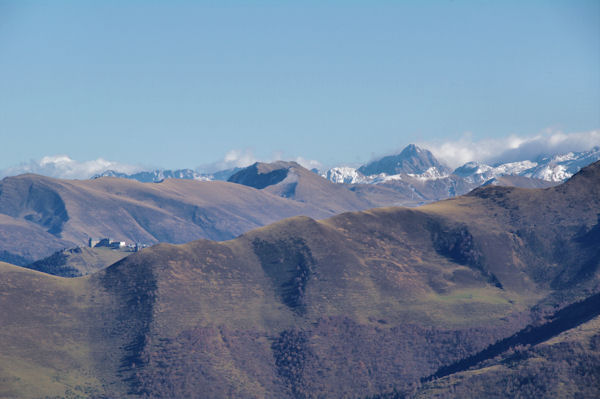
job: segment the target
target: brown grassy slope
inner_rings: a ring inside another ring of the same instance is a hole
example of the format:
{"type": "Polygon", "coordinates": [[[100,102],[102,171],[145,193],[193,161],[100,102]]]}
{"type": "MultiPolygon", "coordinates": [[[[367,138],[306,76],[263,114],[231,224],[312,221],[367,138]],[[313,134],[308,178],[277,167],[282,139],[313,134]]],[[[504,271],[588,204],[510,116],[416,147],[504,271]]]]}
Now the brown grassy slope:
{"type": "Polygon", "coordinates": [[[443,217],[453,223],[468,223],[470,230],[478,230],[483,234],[496,234],[494,240],[480,243],[487,246],[491,273],[502,273],[513,268],[525,271],[530,280],[547,287],[562,288],[584,282],[591,284],[594,280],[586,280],[595,275],[599,264],[600,220],[600,163],[597,162],[581,171],[570,180],[559,186],[541,190],[500,187],[489,187],[476,189],[468,195],[452,201],[444,201],[425,207],[426,211],[443,217]]]}
{"type": "Polygon", "coordinates": [[[160,183],[141,183],[125,179],[103,178],[90,181],[62,180],[33,175],[23,175],[4,179],[0,183],[0,213],[20,221],[21,225],[38,234],[29,251],[8,241],[2,243],[0,249],[21,257],[38,256],[42,249],[52,249],[41,256],[48,255],[57,249],[56,242],[68,242],[73,246],[86,243],[88,237],[110,237],[114,239],[151,244],[159,241],[181,243],[204,237],[218,240],[232,238],[248,230],[286,217],[303,214],[322,218],[333,214],[329,210],[280,198],[248,187],[224,182],[203,182],[171,179],[160,183]],[[41,229],[48,234],[40,234],[41,229]]]}
{"type": "Polygon", "coordinates": [[[521,296],[488,286],[479,275],[438,255],[422,256],[413,265],[404,263],[409,255],[394,247],[376,249],[382,236],[366,243],[379,257],[362,254],[363,247],[351,250],[353,243],[333,228],[304,218],[296,218],[226,243],[202,241],[180,246],[162,244],[93,276],[120,300],[123,323],[113,324],[112,334],[130,338],[121,359],[129,366],[125,374],[134,391],[152,393],[152,397],[193,396],[202,390],[208,397],[287,397],[320,392],[336,397],[354,393],[372,393],[383,389],[398,378],[411,380],[439,367],[441,359],[452,359],[478,349],[514,328],[508,320],[499,321],[523,306],[521,296]],[[443,273],[460,274],[461,282],[447,282],[443,273]],[[360,375],[354,375],[357,367],[365,369],[360,375]]]}
{"type": "MultiPolygon", "coordinates": [[[[92,369],[98,381],[87,384],[154,397],[358,397],[390,391],[394,386],[405,387],[444,366],[482,350],[488,345],[523,328],[534,316],[528,309],[545,297],[550,304],[567,303],[598,289],[597,254],[600,162],[582,171],[567,184],[543,191],[496,187],[484,188],[467,196],[416,209],[390,208],[344,214],[319,222],[300,216],[251,231],[232,241],[216,242],[202,240],[183,245],[161,244],[127,258],[90,277],[71,280],[83,283],[88,296],[75,295],[50,280],[33,279],[35,275],[21,273],[2,289],[3,308],[17,309],[6,318],[14,326],[0,347],[6,363],[48,364],[44,375],[51,376],[58,370],[92,369]],[[62,338],[81,345],[83,353],[94,353],[93,361],[81,360],[59,341],[45,339],[58,327],[62,338]],[[35,289],[50,293],[38,312],[30,298],[35,289]],[[28,352],[30,347],[51,351],[52,355],[39,359],[28,352]],[[19,341],[19,331],[28,331],[33,338],[26,342],[19,341]],[[74,320],[85,320],[90,335],[76,333],[83,325],[74,320]],[[48,314],[57,320],[51,328],[46,326],[48,314]],[[74,367],[61,366],[62,360],[71,358],[74,367]]],[[[25,386],[14,380],[7,389],[25,393],[25,386]]]]}
{"type": "MultiPolygon", "coordinates": [[[[436,255],[419,263],[427,267],[411,272],[402,258],[395,264],[379,264],[380,259],[360,259],[360,251],[349,250],[352,245],[340,231],[306,218],[296,218],[226,243],[199,241],[182,246],[160,245],[130,257],[89,279],[69,279],[90,295],[76,297],[63,280],[20,271],[21,280],[6,277],[2,307],[13,311],[6,315],[15,328],[3,338],[1,348],[8,390],[22,397],[35,397],[34,392],[58,392],[82,385],[104,392],[104,386],[119,391],[149,392],[158,397],[188,396],[204,392],[213,397],[287,397],[295,392],[321,390],[334,395],[344,392],[373,392],[399,377],[412,379],[440,365],[434,349],[456,347],[456,340],[460,340],[462,353],[468,353],[488,343],[490,331],[465,331],[465,311],[474,310],[478,302],[484,311],[469,316],[489,323],[489,312],[504,316],[512,310],[500,291],[487,285],[475,274],[436,255]],[[463,270],[463,292],[457,295],[438,295],[423,279],[434,278],[442,268],[463,270]],[[306,375],[297,373],[297,356],[307,350],[313,355],[306,361],[306,375]],[[378,376],[376,380],[367,372],[353,379],[353,368],[363,362],[378,376]],[[22,383],[34,375],[42,381],[57,381],[55,385],[22,383]],[[396,268],[403,267],[412,280],[404,283],[396,268]],[[459,328],[438,330],[439,337],[426,329],[451,325],[459,328]],[[11,364],[24,363],[29,366],[9,373],[11,364]],[[25,342],[19,339],[19,331],[27,331],[32,337],[25,342]],[[454,309],[458,315],[442,316],[443,309],[454,309]],[[415,365],[407,376],[402,370],[409,364],[415,365]],[[476,337],[477,343],[465,343],[466,336],[476,337]],[[393,290],[393,284],[404,284],[405,290],[393,290]],[[392,273],[393,283],[387,283],[386,273],[392,273]],[[375,343],[363,350],[364,340],[375,343]],[[46,339],[57,334],[62,341],[46,339]],[[414,303],[415,296],[423,299],[423,303],[414,303]],[[90,335],[79,332],[87,327],[90,335]],[[313,374],[328,369],[322,376],[313,374]],[[110,385],[118,377],[119,385],[110,385]],[[418,349],[427,345],[430,351],[418,349]],[[86,379],[92,374],[97,380],[86,379]]],[[[499,331],[511,327],[500,321],[499,331]]],[[[378,236],[366,246],[377,246],[378,236]]]]}
{"type": "MultiPolygon", "coordinates": [[[[94,344],[103,327],[97,321],[101,319],[97,310],[107,307],[99,305],[107,300],[101,292],[90,288],[85,279],[67,279],[53,276],[4,263],[0,263],[0,336],[0,398],[24,398],[63,397],[69,393],[86,395],[103,392],[116,392],[110,386],[110,377],[106,378],[103,369],[112,363],[106,360],[100,367],[96,361],[100,353],[108,360],[111,349],[111,345],[105,345],[99,352],[94,344]]],[[[116,367],[110,366],[112,376],[116,367]]],[[[107,338],[103,336],[103,342],[107,342],[107,338]]]]}
{"type": "Polygon", "coordinates": [[[598,213],[598,164],[582,172],[567,185],[542,191],[496,187],[479,190],[471,195],[413,210],[392,208],[345,214],[320,222],[305,218],[288,219],[246,234],[235,240],[223,243],[200,241],[180,246],[160,245],[143,254],[125,260],[95,277],[122,298],[121,303],[136,303],[136,311],[125,305],[119,312],[141,315],[135,323],[116,326],[118,333],[132,338],[130,349],[123,355],[133,366],[128,370],[133,389],[156,396],[189,395],[210,384],[212,397],[226,396],[228,392],[247,397],[315,396],[318,391],[326,396],[363,395],[384,391],[395,383],[406,384],[520,329],[529,320],[518,315],[549,293],[561,291],[563,301],[572,301],[590,289],[597,289],[598,279],[593,263],[599,259],[592,244],[598,213]],[[578,257],[557,258],[555,239],[566,254],[577,252],[578,257]],[[141,364],[145,371],[135,374],[141,364]]]}

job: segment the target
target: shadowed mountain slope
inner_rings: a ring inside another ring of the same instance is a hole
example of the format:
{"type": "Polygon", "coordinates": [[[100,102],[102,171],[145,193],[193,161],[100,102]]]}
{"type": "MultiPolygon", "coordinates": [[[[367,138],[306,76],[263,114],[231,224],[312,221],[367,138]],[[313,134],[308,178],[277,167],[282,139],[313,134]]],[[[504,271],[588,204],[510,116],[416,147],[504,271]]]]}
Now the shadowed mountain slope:
{"type": "Polygon", "coordinates": [[[530,326],[516,334],[500,341],[485,350],[449,366],[441,368],[436,374],[444,374],[441,378],[428,378],[423,383],[390,392],[369,396],[370,399],[462,398],[466,397],[489,398],[597,398],[600,385],[600,320],[598,302],[598,293],[585,300],[566,307],[554,315],[550,321],[541,325],[530,326]]]}
{"type": "Polygon", "coordinates": [[[343,214],[321,221],[299,216],[259,228],[226,243],[201,240],[182,245],[160,244],[130,256],[93,275],[75,279],[62,279],[8,266],[0,269],[0,306],[5,310],[0,351],[0,381],[8,381],[2,389],[22,397],[36,397],[43,389],[26,383],[31,369],[56,392],[74,387],[110,397],[223,397],[265,398],[362,397],[416,386],[420,380],[540,321],[548,312],[600,292],[599,264],[600,162],[584,169],[562,186],[545,189],[523,189],[491,186],[476,190],[469,195],[413,209],[387,208],[343,214]],[[37,289],[41,299],[29,294],[37,289]],[[11,363],[24,365],[13,370],[11,363]]]}
{"type": "Polygon", "coordinates": [[[577,327],[599,316],[600,316],[600,292],[589,297],[582,301],[569,305],[552,316],[550,321],[539,326],[529,326],[525,329],[490,346],[484,350],[450,365],[442,367],[426,380],[443,377],[459,372],[464,371],[486,360],[490,360],[514,347],[521,346],[536,345],[545,342],[558,335],[566,331],[577,327]]]}
{"type": "Polygon", "coordinates": [[[427,383],[413,393],[405,395],[386,395],[380,397],[389,399],[398,398],[464,397],[504,398],[509,397],[562,398],[594,398],[598,396],[600,384],[600,317],[596,317],[588,321],[535,345],[518,345],[493,358],[487,360],[468,370],[457,372],[450,375],[427,383]]]}
{"type": "Polygon", "coordinates": [[[68,242],[47,232],[43,227],[37,224],[21,219],[2,214],[0,214],[0,261],[3,261],[22,266],[29,264],[32,260],[44,257],[58,250],[63,249],[73,245],[68,242]]]}

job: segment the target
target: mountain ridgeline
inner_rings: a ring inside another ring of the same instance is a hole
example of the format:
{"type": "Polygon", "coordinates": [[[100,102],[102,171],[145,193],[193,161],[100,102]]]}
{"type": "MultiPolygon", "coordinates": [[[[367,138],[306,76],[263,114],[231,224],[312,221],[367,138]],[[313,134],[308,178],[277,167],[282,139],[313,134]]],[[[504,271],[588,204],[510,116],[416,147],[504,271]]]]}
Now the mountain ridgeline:
{"type": "MultiPolygon", "coordinates": [[[[292,216],[323,218],[344,212],[389,206],[416,206],[465,194],[482,185],[499,185],[529,188],[544,188],[557,184],[586,164],[600,158],[600,148],[584,152],[490,166],[470,162],[452,172],[427,150],[409,144],[400,154],[380,158],[357,169],[347,167],[331,169],[321,176],[293,162],[256,163],[246,168],[235,168],[207,175],[189,169],[142,172],[130,175],[108,171],[90,181],[64,180],[28,174],[3,179],[0,183],[0,260],[24,266],[43,259],[58,251],[85,245],[89,238],[97,239],[105,237],[134,244],[152,245],[159,242],[182,243],[201,238],[226,241],[252,229],[292,216]]],[[[46,265],[44,270],[67,270],[46,265]]]]}
{"type": "MultiPolygon", "coordinates": [[[[335,167],[319,172],[323,178],[352,190],[364,201],[368,202],[372,206],[415,206],[464,194],[477,187],[484,184],[506,185],[527,188],[540,188],[552,186],[563,182],[583,167],[600,159],[600,147],[595,147],[587,151],[574,152],[552,155],[540,155],[531,159],[522,160],[510,153],[506,155],[510,161],[499,159],[492,165],[475,162],[469,162],[453,170],[435,158],[433,154],[426,149],[410,144],[399,153],[382,157],[357,168],[347,166],[335,167]]],[[[146,182],[160,182],[167,178],[203,180],[228,180],[261,189],[276,183],[277,177],[287,173],[287,162],[278,161],[271,164],[257,163],[245,168],[234,168],[208,174],[187,169],[175,170],[157,170],[137,173],[129,175],[113,171],[107,171],[95,177],[104,176],[121,177],[146,182]],[[269,168],[269,180],[259,183],[256,177],[267,178],[267,173],[257,172],[257,168],[262,170],[269,168]],[[249,181],[243,180],[255,175],[249,181]]],[[[285,185],[291,190],[294,186],[288,181],[285,185]]],[[[282,191],[281,196],[291,196],[288,192],[282,191]]]]}
{"type": "Polygon", "coordinates": [[[361,210],[371,207],[371,203],[362,200],[348,189],[330,182],[296,164],[290,174],[297,177],[297,183],[270,186],[262,190],[240,184],[216,181],[201,181],[178,179],[168,179],[158,183],[143,183],[132,180],[107,177],[84,181],[55,179],[31,174],[5,178],[0,183],[0,238],[0,260],[25,265],[48,256],[57,251],[87,244],[89,238],[97,239],[105,237],[130,243],[155,244],[159,242],[182,243],[202,238],[217,240],[231,239],[247,231],[288,217],[300,215],[323,218],[345,211],[361,210]]]}
{"type": "MultiPolygon", "coordinates": [[[[410,144],[399,153],[379,158],[357,168],[340,166],[319,172],[324,178],[339,184],[378,184],[392,176],[415,176],[438,179],[451,175],[463,179],[469,184],[474,185],[471,189],[492,179],[504,176],[520,176],[527,180],[531,179],[535,182],[544,181],[556,184],[566,180],[582,168],[600,159],[600,145],[586,151],[572,152],[551,155],[541,154],[530,159],[523,159],[508,151],[504,159],[498,158],[490,165],[471,161],[453,170],[438,160],[429,150],[410,144]]],[[[128,174],[112,170],[105,171],[92,177],[92,179],[103,177],[116,177],[136,180],[142,182],[161,182],[166,179],[186,179],[206,181],[212,180],[225,181],[244,168],[235,167],[210,173],[203,173],[190,169],[167,170],[159,169],[128,174]]],[[[526,180],[521,179],[510,183],[518,185],[526,180]]],[[[438,200],[442,198],[430,198],[430,200],[438,200]]]]}
{"type": "MultiPolygon", "coordinates": [[[[600,337],[595,306],[600,288],[600,161],[582,170],[564,184],[540,190],[488,185],[463,196],[415,208],[384,208],[344,213],[319,221],[300,215],[246,232],[230,241],[198,240],[182,245],[159,244],[127,257],[109,267],[85,277],[66,279],[0,263],[0,321],[2,328],[0,351],[0,396],[32,398],[50,396],[177,398],[458,397],[464,396],[513,397],[521,391],[543,397],[597,397],[600,378],[600,337]],[[529,339],[528,330],[542,339],[529,339]]],[[[312,177],[333,184],[290,163],[272,168],[258,164],[233,180],[263,188],[250,188],[245,193],[266,193],[279,200],[284,192],[302,204],[312,177]]],[[[58,223],[49,219],[44,226],[54,226],[58,223]]],[[[62,224],[65,232],[70,218],[62,224]]]]}

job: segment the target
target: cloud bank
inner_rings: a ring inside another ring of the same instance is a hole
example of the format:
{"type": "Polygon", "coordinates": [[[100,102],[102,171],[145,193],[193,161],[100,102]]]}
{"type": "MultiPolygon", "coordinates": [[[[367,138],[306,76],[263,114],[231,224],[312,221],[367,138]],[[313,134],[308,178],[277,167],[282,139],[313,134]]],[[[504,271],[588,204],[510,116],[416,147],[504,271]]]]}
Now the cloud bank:
{"type": "Polygon", "coordinates": [[[100,158],[93,160],[80,162],[73,159],[66,155],[56,155],[54,156],[46,156],[39,160],[35,160],[2,170],[0,170],[0,178],[27,173],[31,173],[58,178],[73,179],[88,179],[93,176],[108,170],[114,170],[119,172],[131,174],[140,171],[141,167],[107,160],[100,158]]]}
{"type": "Polygon", "coordinates": [[[233,149],[227,152],[221,160],[207,164],[202,165],[197,168],[197,171],[203,173],[212,173],[223,170],[246,167],[258,161],[252,149],[246,148],[248,149],[233,149]]]}
{"type": "MultiPolygon", "coordinates": [[[[600,129],[585,132],[565,133],[558,131],[547,131],[531,136],[522,136],[512,135],[504,138],[476,140],[469,134],[463,135],[459,140],[442,142],[430,142],[416,143],[421,147],[429,149],[436,157],[451,167],[455,168],[469,161],[474,161],[492,164],[499,162],[512,162],[524,160],[533,160],[542,155],[552,155],[574,151],[587,151],[600,145],[600,129]]],[[[54,155],[20,164],[0,171],[0,178],[27,173],[33,173],[57,178],[74,179],[87,179],[108,170],[129,174],[149,169],[141,166],[106,160],[102,158],[86,161],[77,161],[66,155],[54,155]]],[[[276,152],[267,157],[260,158],[255,155],[252,149],[232,149],[219,161],[201,166],[196,170],[203,173],[212,173],[223,170],[248,166],[258,161],[269,162],[280,160],[293,160],[308,169],[319,169],[323,166],[320,162],[298,156],[292,157],[285,157],[283,152],[276,152]]]]}
{"type": "Polygon", "coordinates": [[[436,157],[454,168],[460,166],[469,161],[474,161],[492,164],[499,162],[511,162],[534,159],[542,155],[553,155],[563,153],[589,150],[600,145],[600,129],[585,132],[565,133],[558,131],[547,131],[531,136],[523,136],[511,135],[505,138],[495,139],[474,140],[470,134],[466,134],[457,141],[419,143],[419,145],[430,150],[436,157]]]}

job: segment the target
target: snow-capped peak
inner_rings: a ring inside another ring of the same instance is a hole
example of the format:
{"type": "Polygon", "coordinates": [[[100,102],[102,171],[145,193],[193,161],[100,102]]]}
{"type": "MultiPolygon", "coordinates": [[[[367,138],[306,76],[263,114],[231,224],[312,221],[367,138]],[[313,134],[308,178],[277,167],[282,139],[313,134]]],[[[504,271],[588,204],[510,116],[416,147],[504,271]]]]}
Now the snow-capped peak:
{"type": "Polygon", "coordinates": [[[495,174],[500,175],[518,175],[525,171],[537,167],[538,163],[527,160],[522,161],[501,164],[493,168],[495,174]]]}
{"type": "Polygon", "coordinates": [[[444,178],[448,176],[449,174],[444,171],[441,170],[434,166],[432,166],[422,173],[418,174],[408,174],[408,176],[415,177],[424,180],[434,180],[444,178]]]}
{"type": "Polygon", "coordinates": [[[332,168],[321,174],[322,177],[335,183],[342,184],[353,184],[364,183],[366,180],[365,176],[356,169],[352,167],[343,166],[341,167],[336,167],[332,168]]]}

